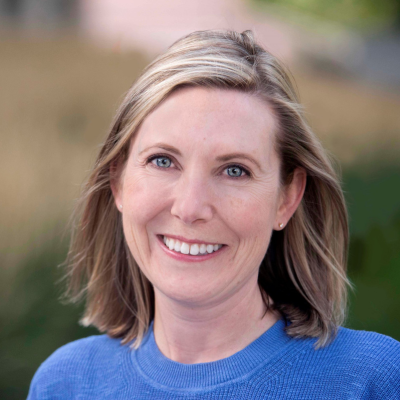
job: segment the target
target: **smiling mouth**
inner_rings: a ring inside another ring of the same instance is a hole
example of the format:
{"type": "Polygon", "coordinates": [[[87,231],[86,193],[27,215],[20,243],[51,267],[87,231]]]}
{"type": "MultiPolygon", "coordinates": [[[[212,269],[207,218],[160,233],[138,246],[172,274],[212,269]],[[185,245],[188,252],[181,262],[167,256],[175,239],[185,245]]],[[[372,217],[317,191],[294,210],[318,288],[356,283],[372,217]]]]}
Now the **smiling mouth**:
{"type": "Polygon", "coordinates": [[[169,236],[160,235],[160,237],[164,243],[166,247],[170,250],[175,252],[187,255],[200,256],[204,256],[215,252],[221,249],[224,246],[221,244],[217,244],[193,243],[188,243],[175,239],[167,237],[169,236]]]}

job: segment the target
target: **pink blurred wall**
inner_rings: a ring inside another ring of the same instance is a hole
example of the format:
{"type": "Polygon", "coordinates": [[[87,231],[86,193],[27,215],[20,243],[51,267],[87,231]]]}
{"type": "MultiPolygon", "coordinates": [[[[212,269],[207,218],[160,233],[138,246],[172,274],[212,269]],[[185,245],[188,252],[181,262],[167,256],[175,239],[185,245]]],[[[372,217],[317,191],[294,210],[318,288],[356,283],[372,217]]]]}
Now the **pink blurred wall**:
{"type": "Polygon", "coordinates": [[[139,49],[151,56],[161,53],[176,40],[184,35],[196,30],[213,29],[232,29],[240,31],[250,29],[254,31],[258,40],[275,55],[286,61],[290,61],[294,53],[294,44],[293,35],[288,27],[251,10],[249,6],[243,0],[80,0],[80,15],[83,32],[102,46],[113,47],[116,51],[133,48],[139,49]]]}

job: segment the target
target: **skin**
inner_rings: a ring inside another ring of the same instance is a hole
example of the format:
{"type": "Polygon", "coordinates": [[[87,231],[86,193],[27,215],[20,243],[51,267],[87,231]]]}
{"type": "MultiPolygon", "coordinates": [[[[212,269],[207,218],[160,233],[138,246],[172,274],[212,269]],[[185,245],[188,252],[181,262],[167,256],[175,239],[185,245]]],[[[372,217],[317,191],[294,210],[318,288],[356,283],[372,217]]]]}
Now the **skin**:
{"type": "Polygon", "coordinates": [[[286,225],[300,202],[305,188],[306,174],[303,169],[296,169],[290,186],[280,187],[279,180],[280,161],[274,149],[274,144],[277,127],[276,120],[268,104],[252,95],[234,91],[200,88],[185,88],[172,94],[147,117],[132,140],[129,157],[112,187],[116,205],[121,211],[125,236],[133,256],[143,272],[154,286],[155,304],[154,335],[160,351],[172,360],[187,364],[213,361],[227,357],[241,350],[269,329],[279,317],[271,312],[266,312],[257,281],[259,266],[267,250],[272,231],[281,229],[278,224],[286,225]],[[207,261],[191,262],[174,258],[166,251],[157,235],[174,235],[189,239],[225,245],[207,261]],[[256,161],[237,156],[228,161],[220,158],[230,153],[243,153],[256,161]],[[230,177],[232,165],[239,167],[240,177],[230,177]],[[168,167],[157,165],[162,160],[168,167]]]}

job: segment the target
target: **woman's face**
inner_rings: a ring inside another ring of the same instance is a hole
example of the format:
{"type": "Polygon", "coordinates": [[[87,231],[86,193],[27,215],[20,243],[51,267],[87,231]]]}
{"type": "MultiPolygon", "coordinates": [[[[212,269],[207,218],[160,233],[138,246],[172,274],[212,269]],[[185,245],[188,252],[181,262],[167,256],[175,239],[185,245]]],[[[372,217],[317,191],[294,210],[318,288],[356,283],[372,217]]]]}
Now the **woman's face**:
{"type": "Polygon", "coordinates": [[[277,228],[281,217],[285,217],[279,183],[279,160],[274,149],[276,121],[268,105],[255,97],[238,91],[197,88],[187,88],[175,92],[145,119],[131,144],[130,154],[119,179],[113,190],[117,207],[122,206],[123,227],[126,239],[133,256],[141,269],[153,285],[156,293],[189,304],[207,304],[229,297],[246,285],[256,284],[259,266],[267,250],[272,230],[277,228]]]}

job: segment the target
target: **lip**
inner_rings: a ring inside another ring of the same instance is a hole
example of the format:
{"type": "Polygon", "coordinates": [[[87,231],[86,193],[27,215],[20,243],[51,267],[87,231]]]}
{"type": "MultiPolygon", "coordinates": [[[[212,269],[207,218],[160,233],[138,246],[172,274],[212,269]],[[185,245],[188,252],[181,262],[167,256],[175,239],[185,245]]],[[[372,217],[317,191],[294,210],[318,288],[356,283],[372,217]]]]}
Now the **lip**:
{"type": "Polygon", "coordinates": [[[160,237],[160,235],[162,240],[164,235],[165,236],[168,238],[171,238],[177,240],[181,241],[179,242],[184,242],[188,244],[206,244],[217,245],[221,244],[224,245],[223,243],[205,242],[205,241],[194,239],[196,240],[187,239],[183,237],[174,235],[164,234],[160,234],[156,236],[160,237]]]}
{"type": "MultiPolygon", "coordinates": [[[[158,242],[163,250],[166,254],[175,259],[180,261],[191,262],[199,262],[206,261],[219,255],[224,251],[227,246],[223,245],[220,249],[210,254],[202,255],[200,256],[188,255],[176,252],[171,250],[164,244],[163,239],[163,235],[157,235],[158,242]]],[[[207,244],[213,244],[209,242],[195,241],[186,241],[186,243],[194,243],[207,244]]],[[[165,235],[165,236],[183,241],[186,240],[177,236],[171,236],[165,235]]]]}

